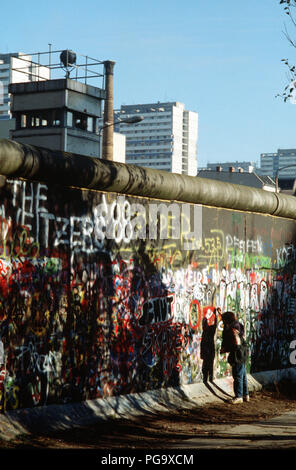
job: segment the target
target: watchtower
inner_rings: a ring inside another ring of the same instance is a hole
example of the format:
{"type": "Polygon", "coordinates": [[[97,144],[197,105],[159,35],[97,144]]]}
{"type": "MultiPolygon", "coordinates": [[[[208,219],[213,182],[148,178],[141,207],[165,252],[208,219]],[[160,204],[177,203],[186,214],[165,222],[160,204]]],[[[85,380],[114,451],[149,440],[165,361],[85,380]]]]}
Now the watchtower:
{"type": "MultiPolygon", "coordinates": [[[[38,80],[29,82],[13,83],[9,85],[9,92],[11,96],[11,113],[16,122],[15,130],[10,131],[11,138],[19,142],[53,150],[60,150],[86,156],[99,157],[100,153],[100,142],[99,123],[102,118],[103,102],[107,97],[106,89],[88,84],[88,79],[96,77],[104,77],[98,73],[90,75],[89,68],[93,63],[85,58],[87,64],[77,65],[76,60],[76,54],[71,51],[55,51],[61,52],[59,65],[52,62],[52,54],[48,66],[54,73],[58,68],[66,71],[64,78],[53,78],[49,80],[38,80]],[[70,78],[71,70],[76,70],[76,77],[70,78]]],[[[104,62],[96,62],[95,65],[104,64],[104,62]]]]}

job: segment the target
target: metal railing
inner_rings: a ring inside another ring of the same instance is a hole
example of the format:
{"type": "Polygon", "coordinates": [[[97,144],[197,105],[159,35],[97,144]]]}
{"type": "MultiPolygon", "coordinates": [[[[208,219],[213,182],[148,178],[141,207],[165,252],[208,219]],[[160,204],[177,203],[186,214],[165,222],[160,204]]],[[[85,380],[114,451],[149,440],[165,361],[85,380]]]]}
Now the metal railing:
{"type": "Polygon", "coordinates": [[[92,57],[75,53],[76,58],[76,62],[65,66],[60,59],[61,54],[66,51],[60,50],[52,50],[50,45],[49,50],[44,52],[39,52],[28,54],[18,54],[14,57],[23,62],[23,65],[12,67],[12,70],[16,72],[22,73],[26,76],[29,76],[30,81],[33,80],[37,81],[50,79],[60,78],[63,76],[69,76],[73,79],[88,84],[90,80],[95,79],[100,82],[100,87],[104,89],[104,61],[99,60],[92,57]],[[44,70],[49,70],[49,77],[48,77],[44,70]]]}

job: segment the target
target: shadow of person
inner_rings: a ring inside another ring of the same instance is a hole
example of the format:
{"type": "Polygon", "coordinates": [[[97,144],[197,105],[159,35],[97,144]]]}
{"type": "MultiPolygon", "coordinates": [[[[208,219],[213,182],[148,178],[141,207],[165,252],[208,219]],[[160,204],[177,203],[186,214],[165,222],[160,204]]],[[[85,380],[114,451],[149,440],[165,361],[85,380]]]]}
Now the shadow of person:
{"type": "Polygon", "coordinates": [[[217,325],[217,318],[216,309],[210,311],[210,315],[206,314],[203,320],[202,325],[202,333],[200,355],[203,361],[202,368],[203,382],[207,383],[208,381],[213,382],[213,373],[215,354],[215,336],[217,325]]]}
{"type": "Polygon", "coordinates": [[[233,395],[232,395],[228,393],[216,384],[215,382],[211,381],[211,385],[212,385],[218,390],[222,393],[226,395],[231,398],[233,398],[233,395]]]}
{"type": "MultiPolygon", "coordinates": [[[[210,385],[207,381],[204,381],[204,384],[212,394],[224,402],[229,402],[229,399],[221,396],[218,394],[216,392],[210,385]]],[[[222,389],[218,388],[220,390],[224,393],[222,389]]],[[[215,385],[214,382],[213,385],[215,385]]],[[[233,398],[232,395],[231,398],[233,398]]]]}
{"type": "Polygon", "coordinates": [[[145,241],[139,240],[134,247],[132,276],[130,277],[129,310],[134,322],[135,333],[137,337],[135,348],[135,353],[138,358],[137,362],[138,367],[133,391],[144,391],[151,388],[157,388],[180,385],[180,374],[177,366],[179,362],[179,344],[181,333],[179,326],[173,322],[173,310],[174,292],[163,282],[162,268],[149,256],[145,241]]]}

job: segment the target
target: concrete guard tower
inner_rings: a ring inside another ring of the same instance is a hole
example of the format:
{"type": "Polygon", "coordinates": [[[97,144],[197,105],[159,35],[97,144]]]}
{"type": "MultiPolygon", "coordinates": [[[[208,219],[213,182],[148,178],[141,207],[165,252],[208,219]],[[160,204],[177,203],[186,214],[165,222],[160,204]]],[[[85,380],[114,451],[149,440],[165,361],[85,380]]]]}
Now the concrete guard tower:
{"type": "MultiPolygon", "coordinates": [[[[11,96],[11,112],[16,121],[15,130],[10,131],[10,138],[21,143],[34,145],[40,147],[94,157],[100,157],[100,146],[99,123],[102,118],[103,101],[107,95],[106,90],[80,81],[76,79],[69,78],[70,74],[69,68],[75,65],[64,60],[63,67],[66,72],[66,77],[42,81],[15,83],[9,84],[9,92],[11,96]]],[[[76,62],[76,55],[71,51],[62,51],[65,58],[72,57],[72,61],[76,62]]],[[[86,75],[83,80],[86,82],[86,75]]]]}

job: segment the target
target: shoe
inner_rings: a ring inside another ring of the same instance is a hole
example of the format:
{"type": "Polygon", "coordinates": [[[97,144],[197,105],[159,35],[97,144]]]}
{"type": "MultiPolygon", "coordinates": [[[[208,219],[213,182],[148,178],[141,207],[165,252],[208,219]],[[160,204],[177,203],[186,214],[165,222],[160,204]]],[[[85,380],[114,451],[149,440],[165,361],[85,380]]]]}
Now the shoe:
{"type": "Polygon", "coordinates": [[[248,395],[244,396],[243,400],[246,402],[249,402],[250,401],[250,397],[251,396],[248,395]]]}
{"type": "Polygon", "coordinates": [[[234,404],[244,403],[243,402],[243,398],[241,397],[237,397],[233,399],[232,399],[231,403],[234,404]]]}

